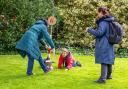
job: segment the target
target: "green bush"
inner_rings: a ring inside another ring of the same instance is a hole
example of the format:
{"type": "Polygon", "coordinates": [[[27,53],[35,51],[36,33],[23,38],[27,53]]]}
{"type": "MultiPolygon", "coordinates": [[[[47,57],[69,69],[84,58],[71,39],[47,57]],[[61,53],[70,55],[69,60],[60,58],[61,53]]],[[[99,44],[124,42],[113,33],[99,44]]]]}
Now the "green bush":
{"type": "MultiPolygon", "coordinates": [[[[111,13],[112,11],[112,15],[116,17],[116,18],[119,22],[123,26],[125,34],[128,34],[128,3],[126,1],[118,0],[112,0],[112,2],[105,2],[101,0],[98,0],[100,2],[97,2],[97,0],[91,0],[85,1],[87,0],[69,0],[68,2],[65,0],[63,0],[63,2],[61,1],[58,6],[58,10],[59,10],[61,16],[62,16],[64,24],[63,28],[64,29],[60,31],[60,35],[59,35],[61,39],[60,40],[64,39],[67,44],[75,46],[86,47],[93,47],[95,42],[93,37],[85,31],[86,27],[96,27],[95,24],[95,19],[96,11],[97,7],[105,5],[104,6],[109,6],[111,13]]],[[[125,35],[122,42],[118,47],[119,48],[127,48],[128,46],[128,35],[125,35]]]]}
{"type": "MultiPolygon", "coordinates": [[[[116,18],[122,25],[123,26],[125,35],[121,43],[116,48],[118,51],[118,48],[128,48],[128,35],[125,34],[128,34],[128,4],[127,0],[112,0],[112,2],[108,2],[108,0],[106,0],[107,2],[100,0],[52,0],[4,0],[0,0],[0,15],[4,15],[5,19],[8,23],[8,28],[5,29],[7,30],[0,31],[0,52],[6,51],[10,51],[15,50],[15,47],[16,43],[21,37],[30,25],[31,27],[32,23],[34,23],[36,19],[40,17],[44,18],[48,18],[50,16],[54,14],[57,18],[57,25],[53,27],[53,37],[57,43],[58,42],[60,46],[62,42],[63,43],[65,43],[63,45],[76,47],[87,48],[94,48],[94,44],[95,42],[94,37],[89,34],[85,31],[86,27],[96,27],[95,22],[96,9],[100,6],[105,5],[109,7],[112,13],[116,18]],[[53,8],[53,5],[52,1],[55,1],[55,8],[53,8]]],[[[0,21],[0,26],[1,24],[1,19],[0,21]]]]}
{"type": "Polygon", "coordinates": [[[15,47],[16,43],[21,37],[27,29],[30,26],[34,23],[37,18],[45,18],[45,19],[54,14],[55,16],[57,15],[55,11],[53,14],[53,5],[51,1],[53,0],[17,0],[19,1],[15,0],[0,0],[0,15],[3,15],[8,23],[8,28],[4,29],[5,30],[0,31],[0,52],[6,51],[10,51],[15,50],[15,47]]]}

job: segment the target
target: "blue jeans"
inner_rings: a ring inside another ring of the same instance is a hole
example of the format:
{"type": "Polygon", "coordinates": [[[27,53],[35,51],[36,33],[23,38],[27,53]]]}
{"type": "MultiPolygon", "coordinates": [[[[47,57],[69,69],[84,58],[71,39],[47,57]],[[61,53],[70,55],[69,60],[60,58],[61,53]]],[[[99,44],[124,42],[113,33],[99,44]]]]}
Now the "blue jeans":
{"type": "MultiPolygon", "coordinates": [[[[28,58],[28,65],[27,70],[27,74],[32,74],[33,67],[34,63],[34,58],[29,54],[27,54],[28,58]]],[[[44,61],[41,56],[41,54],[38,60],[39,63],[44,72],[48,71],[48,69],[44,62],[44,61]]]]}
{"type": "Polygon", "coordinates": [[[78,61],[74,61],[72,65],[74,67],[78,66],[81,67],[82,66],[80,62],[78,61]]]}
{"type": "Polygon", "coordinates": [[[72,65],[74,67],[78,66],[77,65],[75,60],[72,65]]]}

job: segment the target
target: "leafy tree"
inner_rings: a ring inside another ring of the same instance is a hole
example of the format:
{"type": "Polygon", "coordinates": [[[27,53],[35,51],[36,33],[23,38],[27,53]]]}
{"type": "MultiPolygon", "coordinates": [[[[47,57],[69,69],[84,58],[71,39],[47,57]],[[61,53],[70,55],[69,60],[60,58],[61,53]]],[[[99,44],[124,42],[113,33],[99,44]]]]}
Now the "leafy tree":
{"type": "MultiPolygon", "coordinates": [[[[114,0],[111,2],[102,1],[98,2],[95,0],[88,0],[90,1],[82,0],[68,0],[68,2],[65,0],[63,0],[63,3],[61,0],[58,6],[58,11],[59,9],[60,14],[62,17],[64,24],[63,28],[60,32],[59,34],[60,40],[64,39],[64,41],[68,44],[73,46],[88,47],[94,47],[94,44],[95,42],[92,36],[89,36],[91,35],[86,33],[88,32],[85,32],[86,27],[96,27],[95,24],[95,19],[96,11],[97,7],[102,6],[107,6],[109,7],[111,12],[112,12],[112,15],[116,17],[117,21],[118,19],[119,23],[121,23],[124,28],[124,30],[125,34],[127,34],[128,34],[128,15],[128,3],[127,3],[124,1],[118,0],[114,0]]],[[[125,35],[123,41],[122,42],[119,46],[116,47],[120,48],[127,48],[128,46],[128,37],[127,35],[125,35]]]]}
{"type": "MultiPolygon", "coordinates": [[[[30,26],[35,22],[37,18],[44,18],[46,19],[53,14],[53,8],[51,0],[0,0],[0,15],[4,16],[9,25],[10,26],[3,31],[0,31],[0,49],[1,47],[0,52],[1,52],[5,50],[6,51],[15,50],[15,46],[17,41],[20,39],[23,34],[27,29],[30,26]]],[[[56,12],[54,15],[56,16],[56,12]]]]}

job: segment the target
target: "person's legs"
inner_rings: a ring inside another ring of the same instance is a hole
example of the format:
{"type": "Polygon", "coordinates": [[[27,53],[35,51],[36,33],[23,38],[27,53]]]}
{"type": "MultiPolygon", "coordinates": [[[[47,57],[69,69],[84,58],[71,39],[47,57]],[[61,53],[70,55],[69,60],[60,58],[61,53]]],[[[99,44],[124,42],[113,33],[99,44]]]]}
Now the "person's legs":
{"type": "Polygon", "coordinates": [[[81,67],[81,63],[78,61],[74,61],[72,65],[74,67],[78,66],[81,67]]]}
{"type": "Polygon", "coordinates": [[[76,61],[76,65],[80,67],[82,66],[80,62],[78,61],[76,61]]]}
{"type": "Polygon", "coordinates": [[[31,55],[27,54],[28,58],[28,62],[27,73],[28,75],[32,75],[34,73],[32,73],[34,62],[34,58],[31,57],[31,55]]]}
{"type": "Polygon", "coordinates": [[[107,75],[107,64],[102,63],[101,66],[101,74],[100,78],[95,82],[99,83],[105,83],[107,75]]]}
{"type": "Polygon", "coordinates": [[[111,77],[112,71],[112,65],[111,64],[107,64],[107,79],[112,79],[112,75],[111,77]]]}
{"type": "Polygon", "coordinates": [[[40,65],[44,72],[48,72],[48,69],[44,61],[41,56],[40,56],[38,60],[40,65]]]}
{"type": "Polygon", "coordinates": [[[74,67],[78,66],[77,65],[75,60],[72,65],[74,67]]]}
{"type": "Polygon", "coordinates": [[[105,63],[101,64],[101,74],[100,78],[104,80],[106,79],[107,75],[107,64],[103,64],[105,63]]]}

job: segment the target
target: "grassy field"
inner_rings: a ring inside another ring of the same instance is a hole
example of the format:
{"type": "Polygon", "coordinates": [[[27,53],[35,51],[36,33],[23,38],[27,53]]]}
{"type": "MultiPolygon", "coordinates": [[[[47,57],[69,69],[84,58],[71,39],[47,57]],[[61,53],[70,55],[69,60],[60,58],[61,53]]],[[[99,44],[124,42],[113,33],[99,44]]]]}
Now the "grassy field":
{"type": "MultiPolygon", "coordinates": [[[[40,68],[40,67],[37,61],[35,61],[34,72],[37,75],[31,76],[26,76],[27,58],[26,59],[22,59],[19,55],[0,55],[0,89],[128,89],[128,59],[124,58],[118,58],[117,57],[116,62],[113,68],[113,78],[112,80],[108,80],[106,84],[96,84],[94,81],[98,79],[100,72],[100,65],[96,65],[94,62],[94,57],[88,56],[75,56],[75,58],[79,60],[82,64],[82,67],[80,68],[78,67],[73,69],[69,71],[65,71],[64,69],[60,70],[57,69],[57,61],[58,55],[53,57],[54,58],[53,61],[55,61],[54,65],[54,70],[51,72],[47,74],[44,74],[40,68]]],[[[43,57],[46,57],[46,55],[43,55],[43,57]]]]}

